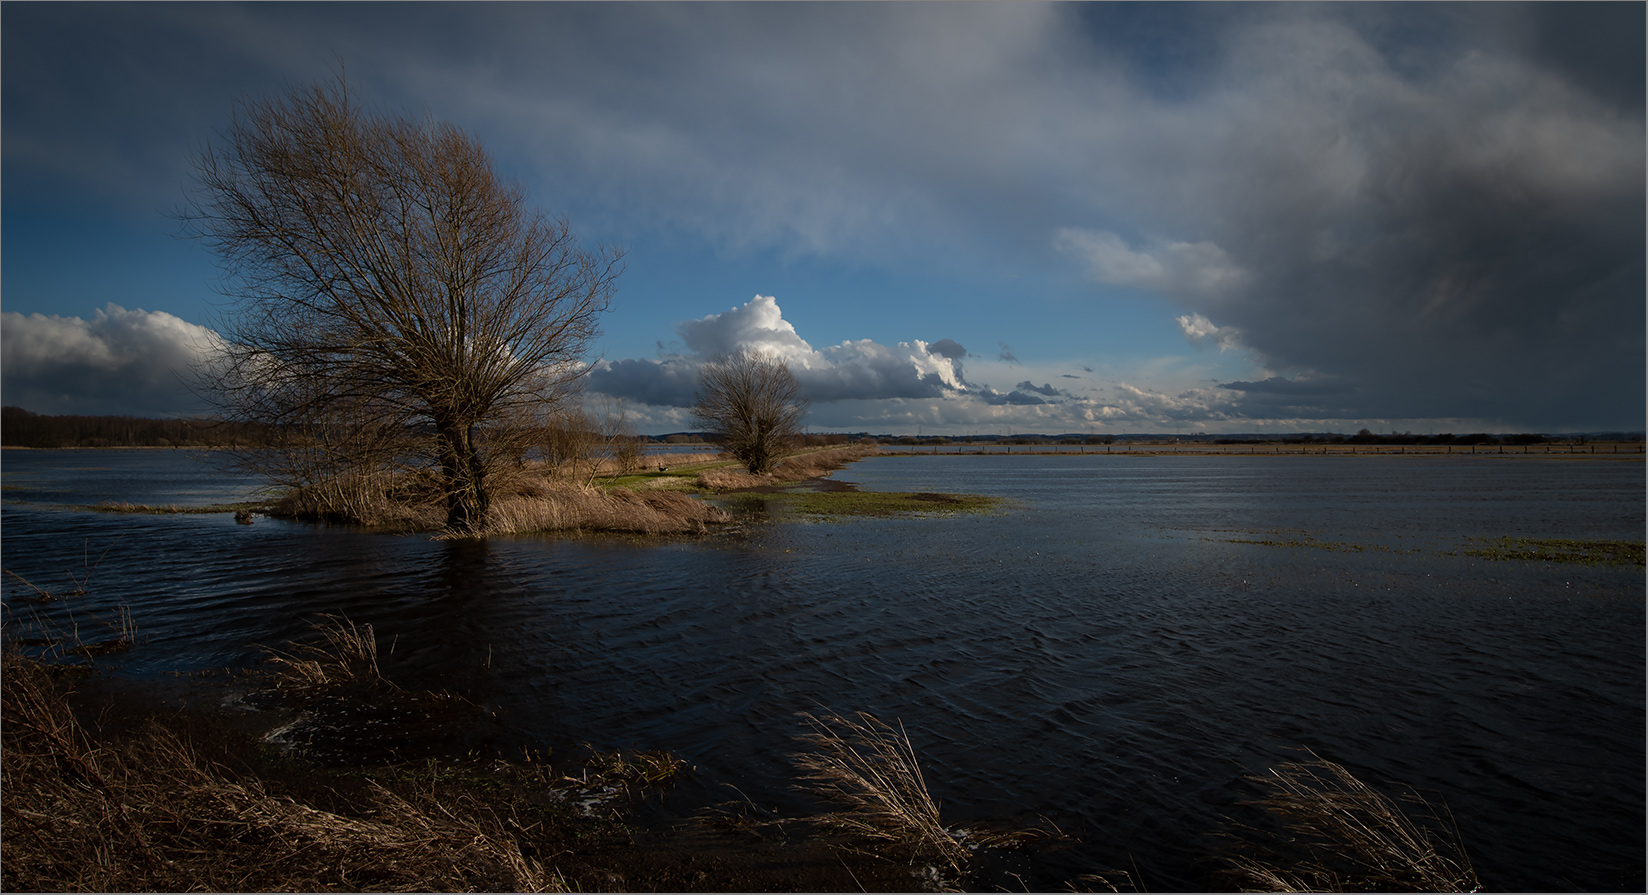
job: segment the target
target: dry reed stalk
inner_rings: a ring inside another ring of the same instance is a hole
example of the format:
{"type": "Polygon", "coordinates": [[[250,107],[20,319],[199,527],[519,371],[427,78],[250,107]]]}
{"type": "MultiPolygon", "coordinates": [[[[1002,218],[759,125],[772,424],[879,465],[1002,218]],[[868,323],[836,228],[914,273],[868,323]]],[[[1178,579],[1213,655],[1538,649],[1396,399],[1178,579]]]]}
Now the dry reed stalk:
{"type": "Polygon", "coordinates": [[[86,576],[79,579],[69,576],[76,586],[73,590],[57,593],[38,586],[10,570],[4,572],[30,589],[33,595],[13,593],[12,600],[33,604],[57,604],[65,618],[58,619],[38,605],[28,605],[26,627],[32,635],[13,642],[44,648],[40,655],[54,659],[70,657],[94,657],[124,651],[136,643],[137,632],[129,607],[123,602],[116,607],[115,618],[111,620],[95,613],[84,612],[87,630],[101,630],[112,632],[114,636],[89,641],[83,636],[81,618],[75,614],[73,602],[67,598],[86,595],[93,564],[89,563],[86,576]]]}
{"type": "Polygon", "coordinates": [[[727,521],[727,513],[685,494],[666,491],[635,492],[625,489],[546,487],[534,494],[513,496],[495,501],[489,511],[485,532],[491,534],[549,531],[601,531],[655,534],[702,532],[710,524],[727,521]]]}
{"type": "MultiPolygon", "coordinates": [[[[1279,850],[1261,846],[1266,856],[1233,858],[1236,879],[1249,891],[1398,891],[1473,892],[1481,886],[1454,828],[1439,833],[1409,816],[1395,801],[1363,783],[1343,767],[1307,751],[1312,761],[1282,764],[1263,777],[1248,777],[1270,789],[1268,796],[1252,802],[1280,820],[1287,832],[1279,850]]],[[[1441,821],[1436,809],[1411,789],[1405,798],[1430,819],[1441,821]]]]}
{"type": "Polygon", "coordinates": [[[4,837],[0,837],[0,865],[8,890],[84,891],[183,890],[247,891],[251,890],[554,891],[562,881],[525,857],[497,814],[474,803],[440,804],[432,798],[410,801],[373,784],[369,789],[370,818],[342,816],[268,794],[256,779],[235,779],[222,769],[201,763],[184,741],[157,727],[114,748],[94,748],[46,667],[8,651],[4,654],[2,748],[4,837]]]}
{"type": "Polygon", "coordinates": [[[859,835],[912,847],[915,856],[933,857],[945,863],[953,873],[960,874],[970,858],[970,850],[940,820],[939,803],[930,795],[914,751],[901,725],[897,730],[869,714],[861,711],[852,720],[832,713],[821,718],[805,713],[801,716],[812,730],[797,738],[812,749],[792,756],[795,764],[817,791],[842,807],[839,811],[820,817],[821,821],[859,835]]]}
{"type": "Polygon", "coordinates": [[[267,662],[275,667],[272,682],[277,690],[300,693],[334,688],[357,682],[388,683],[380,672],[375,634],[372,624],[358,626],[345,616],[326,614],[311,627],[322,635],[318,642],[297,645],[288,652],[266,647],[267,662]]]}

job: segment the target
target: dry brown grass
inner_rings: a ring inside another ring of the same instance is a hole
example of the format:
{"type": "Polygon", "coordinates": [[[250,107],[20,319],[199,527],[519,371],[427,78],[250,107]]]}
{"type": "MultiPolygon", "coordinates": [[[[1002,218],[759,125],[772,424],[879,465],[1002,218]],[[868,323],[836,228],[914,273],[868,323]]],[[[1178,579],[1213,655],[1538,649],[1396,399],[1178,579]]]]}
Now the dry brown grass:
{"type": "Polygon", "coordinates": [[[814,451],[793,455],[780,462],[770,475],[754,475],[736,467],[707,470],[699,474],[695,483],[701,488],[716,491],[741,490],[800,481],[821,476],[874,452],[873,448],[855,446],[814,451]]]}
{"type": "Polygon", "coordinates": [[[897,730],[867,713],[859,712],[853,719],[831,714],[820,718],[807,713],[801,716],[811,730],[798,738],[810,750],[793,755],[793,761],[814,789],[839,806],[839,810],[817,819],[865,838],[894,843],[911,849],[912,857],[936,860],[946,865],[952,874],[961,874],[971,855],[958,834],[946,828],[940,819],[940,805],[929,793],[917,758],[901,724],[897,730]]]}
{"type": "Polygon", "coordinates": [[[650,534],[692,533],[705,531],[708,525],[727,521],[729,517],[724,511],[682,493],[658,490],[639,493],[623,488],[604,489],[559,485],[544,482],[530,490],[522,489],[508,496],[495,499],[489,511],[483,531],[487,534],[542,532],[620,532],[650,534]]]}
{"type": "MultiPolygon", "coordinates": [[[[1311,761],[1282,764],[1266,776],[1249,778],[1270,790],[1264,798],[1252,802],[1279,820],[1285,831],[1245,843],[1251,853],[1232,859],[1235,881],[1246,891],[1287,892],[1399,891],[1472,892],[1481,885],[1450,822],[1442,832],[1408,814],[1395,801],[1363,783],[1342,766],[1310,753],[1311,761]]],[[[1404,799],[1416,808],[1421,817],[1444,827],[1440,813],[1411,790],[1404,799]]]]}
{"type": "Polygon", "coordinates": [[[291,490],[269,507],[270,515],[350,523],[388,531],[413,531],[438,529],[446,523],[446,510],[441,496],[427,476],[404,471],[396,474],[382,473],[338,475],[291,490]]]}
{"type": "Polygon", "coordinates": [[[534,460],[527,461],[520,468],[531,474],[550,478],[560,483],[572,483],[582,486],[590,486],[603,479],[610,479],[637,472],[656,471],[660,465],[673,469],[728,461],[727,456],[714,452],[696,452],[644,455],[632,462],[610,457],[575,459],[552,465],[534,460]]]}
{"type": "Polygon", "coordinates": [[[648,457],[642,468],[655,468],[660,465],[670,468],[681,468],[723,461],[729,458],[716,451],[706,451],[704,452],[657,454],[648,457]]]}
{"type": "Polygon", "coordinates": [[[4,836],[0,838],[0,862],[8,890],[83,891],[246,891],[251,890],[552,891],[558,879],[524,857],[505,820],[480,804],[403,798],[371,783],[361,816],[343,816],[268,794],[259,782],[200,761],[185,741],[157,727],[112,747],[95,745],[67,707],[61,683],[47,668],[8,650],[3,656],[3,742],[4,836]]]}

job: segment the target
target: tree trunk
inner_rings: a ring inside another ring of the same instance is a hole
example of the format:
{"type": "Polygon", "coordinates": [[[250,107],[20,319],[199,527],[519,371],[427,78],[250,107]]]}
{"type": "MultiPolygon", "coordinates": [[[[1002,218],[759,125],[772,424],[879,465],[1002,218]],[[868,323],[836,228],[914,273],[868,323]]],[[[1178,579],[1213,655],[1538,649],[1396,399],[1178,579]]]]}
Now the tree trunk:
{"type": "Polygon", "coordinates": [[[473,426],[453,421],[436,419],[438,446],[446,494],[448,529],[468,533],[477,532],[483,523],[489,500],[484,485],[484,468],[476,448],[473,426]]]}

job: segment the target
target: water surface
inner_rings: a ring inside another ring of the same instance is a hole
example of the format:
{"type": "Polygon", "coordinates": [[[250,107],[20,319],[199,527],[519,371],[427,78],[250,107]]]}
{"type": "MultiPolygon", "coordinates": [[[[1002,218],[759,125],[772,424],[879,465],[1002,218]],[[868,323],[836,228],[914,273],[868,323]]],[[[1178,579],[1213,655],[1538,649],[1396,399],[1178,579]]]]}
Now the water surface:
{"type": "MultiPolygon", "coordinates": [[[[987,493],[1009,498],[1004,512],[979,516],[747,524],[706,537],[670,539],[516,537],[464,543],[269,520],[237,527],[229,516],[112,516],[61,508],[110,498],[142,503],[221,502],[247,493],[254,483],[213,474],[181,452],[5,452],[4,566],[46,586],[91,575],[81,611],[107,614],[124,602],[145,639],[115,661],[116,673],[138,676],[256,663],[258,647],[299,636],[318,612],[346,612],[394,643],[387,673],[405,684],[458,688],[497,710],[506,730],[486,732],[487,744],[670,748],[698,768],[680,802],[746,797],[790,815],[817,807],[794,789],[788,758],[800,711],[867,711],[905,723],[950,821],[1051,819],[1083,844],[1048,861],[1041,889],[1093,868],[1137,869],[1152,890],[1203,889],[1217,830],[1255,791],[1241,779],[1311,748],[1372,782],[1401,781],[1448,805],[1489,889],[1642,889],[1644,857],[1644,581],[1641,569],[1488,561],[1463,552],[1498,536],[1643,539],[1644,480],[1641,462],[1493,457],[1319,457],[932,456],[869,458],[835,474],[866,489],[987,493]]],[[[8,579],[8,623],[24,611],[8,579]]]]}

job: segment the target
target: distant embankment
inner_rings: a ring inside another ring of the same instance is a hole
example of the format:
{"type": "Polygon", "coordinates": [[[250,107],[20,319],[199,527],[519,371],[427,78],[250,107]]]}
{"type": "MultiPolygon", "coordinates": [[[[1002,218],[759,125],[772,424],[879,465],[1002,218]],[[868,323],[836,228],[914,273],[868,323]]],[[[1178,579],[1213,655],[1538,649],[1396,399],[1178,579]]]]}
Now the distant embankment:
{"type": "Polygon", "coordinates": [[[1237,444],[1128,442],[1109,445],[1090,445],[1074,446],[993,444],[920,447],[883,447],[881,453],[888,456],[941,455],[1064,455],[1088,454],[1120,456],[1235,456],[1239,455],[1344,456],[1366,455],[1457,456],[1613,457],[1621,459],[1645,459],[1644,443],[1637,442],[1591,442],[1587,443],[1407,445],[1335,443],[1330,444],[1266,443],[1237,444]]]}
{"type": "Polygon", "coordinates": [[[0,443],[7,447],[46,448],[175,447],[216,447],[264,443],[264,429],[260,426],[201,418],[154,419],[124,416],[41,415],[16,406],[0,407],[0,443]]]}

